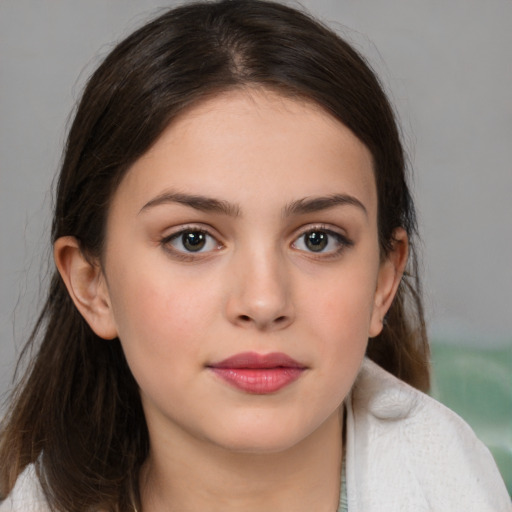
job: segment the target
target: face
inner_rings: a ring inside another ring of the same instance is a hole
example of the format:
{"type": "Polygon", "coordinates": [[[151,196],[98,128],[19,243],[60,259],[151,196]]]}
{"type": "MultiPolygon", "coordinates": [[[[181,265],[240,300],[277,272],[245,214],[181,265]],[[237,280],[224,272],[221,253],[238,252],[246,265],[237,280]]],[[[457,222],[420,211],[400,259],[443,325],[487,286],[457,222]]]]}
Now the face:
{"type": "Polygon", "coordinates": [[[291,100],[266,91],[229,92],[199,105],[171,124],[152,148],[132,166],[116,191],[109,214],[103,273],[109,320],[121,341],[129,365],[138,384],[151,436],[170,434],[197,439],[231,450],[255,452],[281,451],[309,437],[335,416],[358,374],[369,337],[377,334],[395,287],[396,266],[381,262],[377,234],[377,197],[370,152],[348,129],[313,104],[291,100]]]}

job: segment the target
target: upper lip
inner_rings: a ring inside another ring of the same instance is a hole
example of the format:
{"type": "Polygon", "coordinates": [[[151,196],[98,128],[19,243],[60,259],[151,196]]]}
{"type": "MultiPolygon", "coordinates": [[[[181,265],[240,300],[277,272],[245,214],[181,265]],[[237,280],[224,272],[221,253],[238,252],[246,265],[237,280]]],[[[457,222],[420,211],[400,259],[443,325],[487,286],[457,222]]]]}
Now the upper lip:
{"type": "Polygon", "coordinates": [[[207,365],[212,368],[218,368],[222,369],[233,368],[262,369],[276,368],[280,367],[287,368],[305,368],[306,366],[295,360],[286,354],[278,352],[263,354],[252,352],[243,352],[229,357],[221,361],[207,365]]]}

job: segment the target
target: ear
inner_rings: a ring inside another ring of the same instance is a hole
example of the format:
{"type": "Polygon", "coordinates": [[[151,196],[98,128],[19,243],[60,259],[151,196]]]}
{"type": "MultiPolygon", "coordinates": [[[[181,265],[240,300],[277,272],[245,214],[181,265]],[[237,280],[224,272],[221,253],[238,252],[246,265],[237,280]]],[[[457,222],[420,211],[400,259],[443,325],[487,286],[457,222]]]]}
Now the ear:
{"type": "Polygon", "coordinates": [[[385,259],[381,262],[377,281],[377,285],[374,298],[374,305],[370,324],[369,337],[376,337],[382,330],[385,316],[391,305],[399,285],[407,262],[408,254],[408,239],[406,231],[402,228],[397,228],[393,234],[393,247],[385,259]]]}
{"type": "Polygon", "coordinates": [[[106,339],[112,339],[117,337],[117,331],[110,302],[108,291],[103,273],[99,264],[91,263],[83,254],[75,237],[68,236],[58,238],[54,245],[54,259],[59,272],[76,307],[94,332],[100,337],[106,339]]]}

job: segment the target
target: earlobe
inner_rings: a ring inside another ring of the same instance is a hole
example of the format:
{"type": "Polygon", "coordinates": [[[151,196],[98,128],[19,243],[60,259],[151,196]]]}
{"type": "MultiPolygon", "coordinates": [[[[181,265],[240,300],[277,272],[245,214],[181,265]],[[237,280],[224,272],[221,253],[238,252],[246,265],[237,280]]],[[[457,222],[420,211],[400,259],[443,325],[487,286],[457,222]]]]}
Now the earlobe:
{"type": "Polygon", "coordinates": [[[103,273],[99,264],[91,263],[83,254],[75,237],[68,236],[58,238],[54,245],[54,259],[59,272],[76,307],[94,332],[103,339],[112,339],[117,337],[117,331],[113,315],[107,288],[103,273]]]}
{"type": "Polygon", "coordinates": [[[376,337],[382,330],[385,316],[392,303],[401,281],[408,257],[408,239],[406,231],[402,228],[398,228],[394,231],[393,240],[393,247],[384,261],[382,261],[380,266],[376,290],[374,298],[374,305],[370,324],[369,337],[376,337]]]}

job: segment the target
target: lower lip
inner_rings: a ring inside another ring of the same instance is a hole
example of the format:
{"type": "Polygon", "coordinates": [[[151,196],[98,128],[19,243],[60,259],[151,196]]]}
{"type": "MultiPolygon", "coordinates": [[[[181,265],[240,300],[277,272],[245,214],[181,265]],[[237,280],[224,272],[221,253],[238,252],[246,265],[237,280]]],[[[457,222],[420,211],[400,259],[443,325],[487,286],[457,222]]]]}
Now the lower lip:
{"type": "Polygon", "coordinates": [[[248,393],[259,394],[267,394],[275,392],[287,386],[299,378],[304,370],[303,368],[287,367],[265,368],[218,368],[212,367],[211,369],[214,373],[233,386],[248,393]]]}

